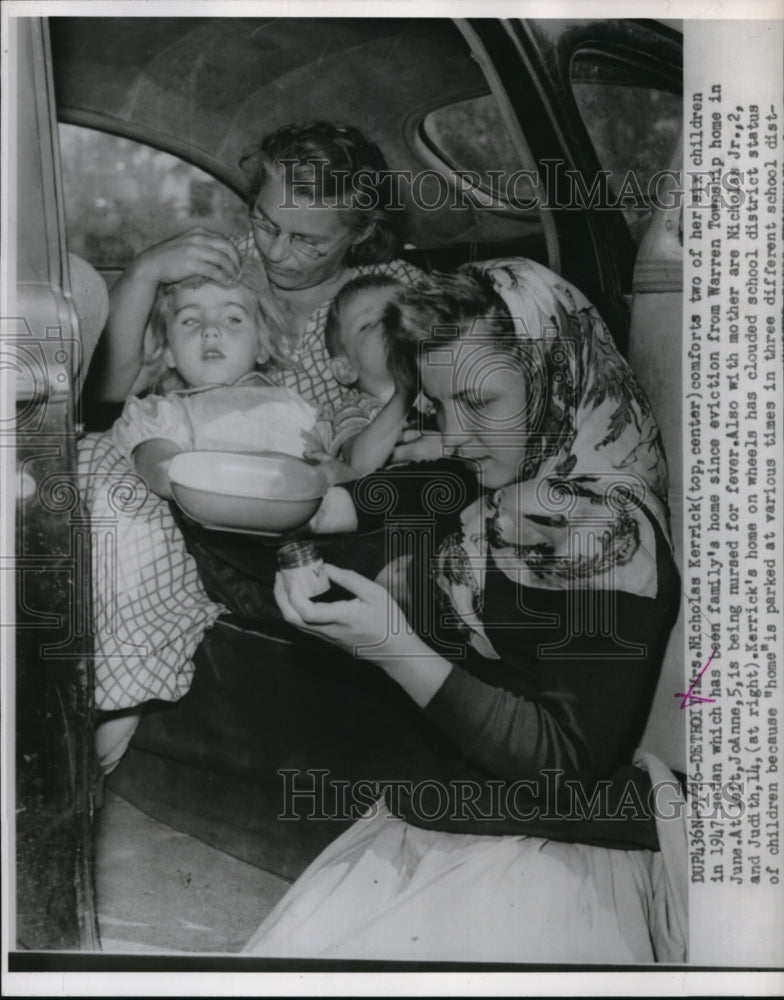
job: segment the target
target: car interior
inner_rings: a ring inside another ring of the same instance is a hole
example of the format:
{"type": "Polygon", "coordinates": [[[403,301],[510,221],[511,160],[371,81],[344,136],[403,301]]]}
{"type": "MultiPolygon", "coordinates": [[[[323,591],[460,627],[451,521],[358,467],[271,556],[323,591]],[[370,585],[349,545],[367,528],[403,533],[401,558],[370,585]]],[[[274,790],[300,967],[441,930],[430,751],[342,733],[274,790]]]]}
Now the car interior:
{"type": "MultiPolygon", "coordinates": [[[[96,401],[93,390],[101,375],[100,331],[108,308],[107,291],[140,250],[196,224],[236,237],[246,232],[247,159],[259,137],[290,121],[337,120],[359,126],[382,147],[391,169],[423,177],[416,200],[407,184],[400,187],[408,221],[402,257],[426,270],[452,270],[464,263],[510,256],[529,257],[563,274],[595,302],[647,392],[659,419],[670,464],[672,522],[677,558],[681,556],[680,348],[682,291],[678,213],[634,202],[606,212],[528,204],[530,176],[558,148],[575,168],[647,174],[680,164],[680,38],[676,26],[627,21],[530,22],[522,27],[485,19],[469,22],[419,18],[53,17],[44,21],[30,60],[52,94],[56,128],[50,140],[65,273],[62,283],[80,342],[68,395],[74,438],[109,428],[120,408],[96,401]],[[464,171],[472,197],[455,187],[454,171],[464,171]],[[514,188],[500,186],[499,173],[520,175],[514,188]]],[[[350,779],[359,767],[381,773],[406,733],[394,707],[399,691],[348,668],[329,679],[338,709],[325,719],[318,650],[305,655],[272,630],[264,671],[196,652],[194,685],[182,701],[151,703],[122,763],[107,781],[106,791],[151,818],[273,878],[268,887],[272,901],[345,826],[334,820],[289,823],[279,820],[280,772],[318,764],[350,779]]],[[[90,702],[88,652],[68,717],[70,734],[55,745],[44,735],[43,706],[30,692],[33,666],[20,667],[18,705],[23,752],[48,739],[48,761],[70,754],[70,792],[58,791],[59,810],[78,787],[85,814],[60,853],[70,855],[101,819],[91,800],[96,788],[88,738],[72,736],[74,723],[89,731],[95,714],[90,702]]],[[[682,685],[682,626],[673,632],[644,743],[677,771],[684,771],[685,727],[673,695],[682,685]]],[[[45,896],[54,870],[39,871],[29,859],[40,842],[32,831],[17,857],[32,900],[45,896]]],[[[99,946],[95,923],[83,915],[75,930],[61,930],[59,947],[99,946]]],[[[51,947],[52,934],[35,915],[32,901],[21,921],[31,946],[51,947]]],[[[83,847],[81,879],[88,884],[67,897],[76,912],[89,911],[92,858],[83,847]]],[[[31,801],[41,772],[31,770],[20,786],[31,801]]],[[[209,950],[196,935],[183,948],[209,950]]],[[[124,935],[105,924],[104,939],[124,935]]],[[[74,451],[65,450],[62,462],[74,464],[74,451]]],[[[23,654],[36,661],[34,642],[23,654]]]]}
{"type": "MultiPolygon", "coordinates": [[[[211,19],[112,19],[108,47],[106,19],[52,18],[50,25],[59,121],[121,135],[187,158],[241,199],[249,183],[239,164],[252,148],[254,138],[290,121],[294,108],[301,120],[339,120],[356,124],[381,141],[391,170],[417,172],[431,166],[430,189],[424,183],[420,201],[434,206],[426,210],[412,203],[410,188],[401,187],[401,199],[410,217],[406,256],[414,262],[443,267],[522,249],[538,260],[545,255],[538,213],[473,211],[468,201],[455,210],[455,196],[433,181],[445,166],[484,171],[491,165],[503,168],[519,160],[493,105],[484,76],[456,27],[448,21],[390,21],[386,19],[305,20],[281,19],[259,23],[245,18],[211,19]],[[475,121],[484,118],[468,149],[455,138],[462,123],[475,121]],[[379,74],[379,65],[395,67],[379,74]]],[[[117,201],[133,197],[142,177],[100,176],[105,164],[77,136],[73,155],[90,179],[91,194],[117,201]]],[[[147,235],[103,223],[117,245],[99,247],[104,259],[93,260],[109,282],[147,235]]],[[[185,216],[208,219],[214,192],[194,189],[194,181],[184,180],[190,199],[185,216]]],[[[71,220],[78,215],[78,196],[69,199],[69,148],[65,142],[64,176],[71,220]]]]}

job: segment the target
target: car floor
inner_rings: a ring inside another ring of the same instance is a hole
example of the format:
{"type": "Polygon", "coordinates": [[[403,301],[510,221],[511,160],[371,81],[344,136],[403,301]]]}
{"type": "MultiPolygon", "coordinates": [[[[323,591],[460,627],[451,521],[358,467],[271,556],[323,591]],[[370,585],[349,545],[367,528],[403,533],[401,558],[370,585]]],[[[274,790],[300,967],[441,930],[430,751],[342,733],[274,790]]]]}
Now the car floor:
{"type": "Polygon", "coordinates": [[[107,789],[102,807],[96,812],[96,885],[99,928],[103,952],[183,952],[226,953],[238,952],[289,887],[290,882],[241,861],[149,817],[107,789]]]}

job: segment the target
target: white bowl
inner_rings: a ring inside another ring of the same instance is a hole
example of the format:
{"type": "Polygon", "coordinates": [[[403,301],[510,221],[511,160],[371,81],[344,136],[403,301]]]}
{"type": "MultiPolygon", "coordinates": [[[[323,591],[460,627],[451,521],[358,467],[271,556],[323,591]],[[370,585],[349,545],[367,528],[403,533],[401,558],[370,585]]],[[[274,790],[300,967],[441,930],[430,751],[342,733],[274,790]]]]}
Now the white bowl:
{"type": "Polygon", "coordinates": [[[317,512],[327,488],[326,478],[320,470],[297,458],[278,452],[247,453],[214,451],[189,451],[176,455],[170,465],[169,476],[175,501],[189,517],[208,527],[232,530],[280,534],[305,524],[317,512]]]}

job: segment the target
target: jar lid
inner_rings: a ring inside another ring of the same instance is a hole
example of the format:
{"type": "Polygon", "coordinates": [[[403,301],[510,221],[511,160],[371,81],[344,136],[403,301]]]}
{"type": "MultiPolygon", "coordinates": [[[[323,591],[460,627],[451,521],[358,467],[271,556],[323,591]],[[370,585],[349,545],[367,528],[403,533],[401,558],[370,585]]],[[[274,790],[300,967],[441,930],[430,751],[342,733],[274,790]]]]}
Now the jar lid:
{"type": "Polygon", "coordinates": [[[277,556],[278,564],[281,569],[292,568],[309,564],[317,561],[321,558],[315,544],[310,541],[294,541],[282,545],[278,550],[277,556]]]}

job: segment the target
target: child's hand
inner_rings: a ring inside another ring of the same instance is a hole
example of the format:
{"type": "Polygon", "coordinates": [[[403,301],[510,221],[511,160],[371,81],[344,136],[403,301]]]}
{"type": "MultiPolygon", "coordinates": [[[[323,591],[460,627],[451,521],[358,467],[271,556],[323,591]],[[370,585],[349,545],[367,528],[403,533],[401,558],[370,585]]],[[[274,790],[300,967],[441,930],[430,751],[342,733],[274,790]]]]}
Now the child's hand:
{"type": "Polygon", "coordinates": [[[315,464],[325,476],[329,486],[352,481],[359,478],[359,473],[348,464],[322,451],[310,451],[305,453],[304,459],[311,464],[315,464]]]}
{"type": "Polygon", "coordinates": [[[416,430],[404,430],[398,443],[392,453],[392,462],[419,462],[436,460],[450,453],[449,449],[445,447],[441,434],[436,431],[430,431],[420,432],[416,430]]]}

